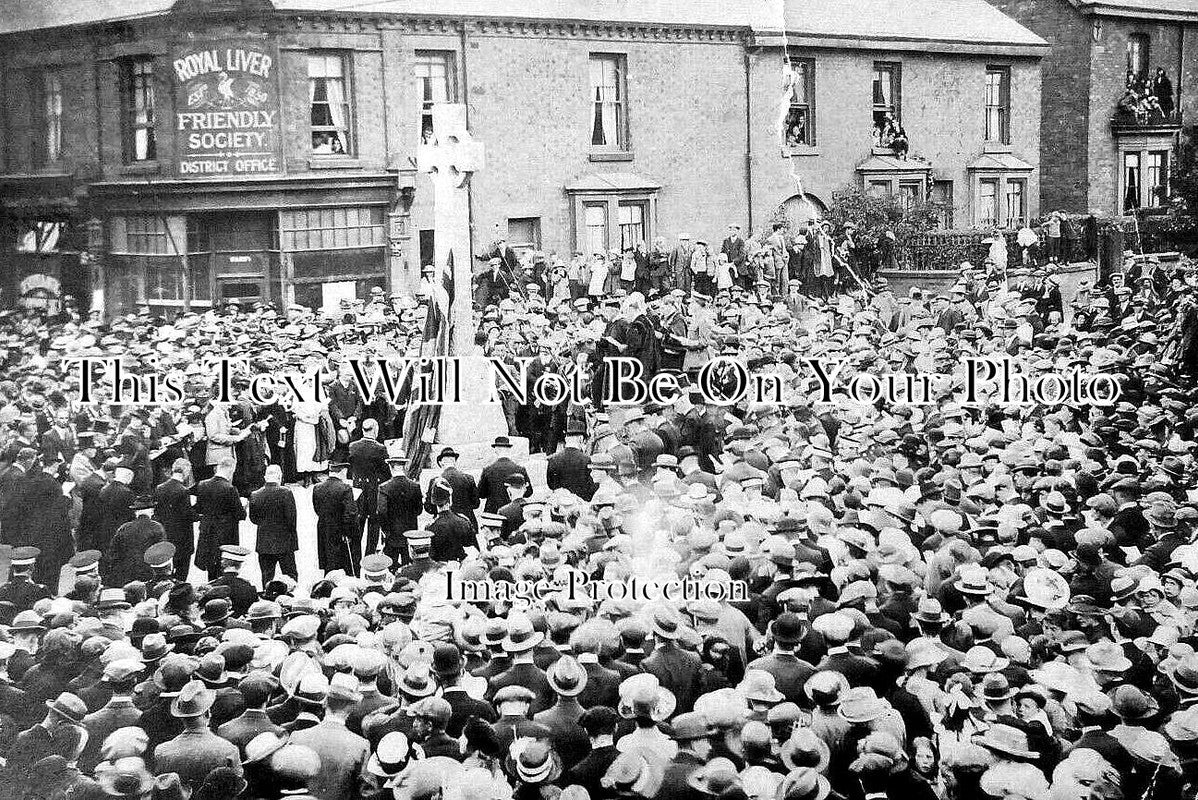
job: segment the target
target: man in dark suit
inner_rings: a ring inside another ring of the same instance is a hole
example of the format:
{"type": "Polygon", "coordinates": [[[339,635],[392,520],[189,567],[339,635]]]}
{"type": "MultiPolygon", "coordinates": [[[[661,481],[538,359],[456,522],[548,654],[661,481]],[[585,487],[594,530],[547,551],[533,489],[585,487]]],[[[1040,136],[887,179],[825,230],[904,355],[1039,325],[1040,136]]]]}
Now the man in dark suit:
{"type": "Polygon", "coordinates": [[[112,694],[107,703],[84,718],[84,726],[88,733],[88,741],[79,759],[79,767],[90,774],[102,759],[101,748],[108,735],[121,728],[138,724],[143,713],[134,705],[133,692],[144,667],[140,662],[129,659],[118,659],[104,665],[103,681],[111,687],[112,694]]]}
{"type": "Polygon", "coordinates": [[[75,490],[80,500],[81,509],[77,529],[76,539],[80,551],[97,549],[99,527],[102,515],[102,504],[99,498],[102,491],[112,479],[119,462],[115,459],[108,459],[101,465],[100,469],[90,475],[77,485],[75,490]]]}
{"type": "Polygon", "coordinates": [[[434,650],[432,668],[442,689],[442,696],[451,706],[451,715],[445,727],[446,735],[456,738],[460,736],[467,721],[473,716],[489,723],[497,722],[498,716],[491,704],[471,696],[461,682],[464,667],[460,651],[455,644],[438,644],[434,650]]]}
{"type": "Polygon", "coordinates": [[[678,743],[678,751],[665,773],[661,786],[655,797],[671,800],[682,800],[692,797],[695,793],[688,781],[690,775],[708,762],[712,755],[711,737],[718,733],[704,715],[692,712],[678,715],[674,720],[672,726],[674,740],[678,743]]]}
{"type": "Polygon", "coordinates": [[[878,672],[878,663],[871,658],[850,652],[847,645],[854,627],[854,619],[846,613],[834,612],[828,614],[824,614],[813,620],[813,627],[822,634],[828,647],[827,654],[816,667],[816,671],[832,671],[842,673],[852,687],[872,685],[878,672]]]}
{"type": "Polygon", "coordinates": [[[46,469],[57,476],[61,476],[61,470],[52,466],[58,464],[64,468],[73,461],[77,448],[76,436],[69,424],[69,413],[64,409],[60,409],[55,412],[52,427],[41,435],[40,441],[41,447],[41,460],[46,469]]]}
{"type": "Polygon", "coordinates": [[[163,526],[166,539],[175,546],[174,567],[174,577],[180,581],[186,580],[194,548],[194,524],[197,519],[190,492],[184,483],[185,475],[185,467],[181,464],[177,467],[172,467],[170,477],[156,488],[154,494],[155,506],[153,518],[163,526]]]}
{"type": "Polygon", "coordinates": [[[547,485],[550,490],[564,488],[587,501],[591,499],[597,487],[591,479],[589,469],[590,457],[582,450],[586,428],[580,422],[572,420],[568,425],[565,438],[565,448],[548,458],[546,477],[547,485]]]}
{"type": "Polygon", "coordinates": [[[114,469],[113,480],[102,489],[98,498],[99,507],[94,540],[95,548],[102,552],[101,575],[109,575],[111,570],[111,542],[120,526],[134,519],[135,514],[131,507],[136,499],[135,495],[130,486],[134,478],[134,471],[123,464],[114,469]]]}
{"type": "Polygon", "coordinates": [[[601,706],[587,709],[579,719],[579,723],[589,736],[590,750],[588,755],[566,772],[566,783],[579,785],[588,790],[591,797],[601,797],[604,790],[601,782],[603,777],[619,754],[614,744],[614,737],[619,718],[613,708],[601,706]]]}
{"type": "Polygon", "coordinates": [[[741,229],[739,225],[733,224],[729,226],[729,234],[722,242],[720,252],[726,256],[740,284],[749,290],[751,279],[747,262],[746,244],[741,235],[741,229]]]}
{"type": "MultiPolygon", "coordinates": [[[[452,494],[451,510],[467,518],[473,526],[478,527],[475,515],[480,498],[479,490],[474,478],[458,469],[456,465],[459,454],[451,447],[445,447],[439,453],[436,460],[437,467],[442,470],[439,479],[450,487],[452,494]]],[[[436,507],[428,500],[429,491],[425,491],[425,511],[431,514],[436,514],[436,507]]]]}
{"type": "Polygon", "coordinates": [[[506,478],[513,473],[523,473],[526,487],[531,485],[527,471],[509,457],[512,446],[507,436],[498,436],[492,445],[496,458],[492,463],[483,469],[478,484],[478,497],[485,502],[483,510],[491,514],[511,501],[505,482],[506,478]]]}
{"type": "Polygon", "coordinates": [[[784,694],[787,701],[795,703],[806,702],[804,695],[804,684],[815,671],[812,665],[800,659],[794,651],[801,639],[803,631],[802,622],[795,613],[783,613],[775,619],[771,628],[774,642],[774,651],[749,663],[748,669],[764,670],[774,676],[776,689],[784,694]]]}
{"type": "Polygon", "coordinates": [[[532,708],[533,713],[549,708],[557,696],[551,687],[545,672],[535,665],[533,651],[543,638],[543,634],[534,630],[531,621],[524,615],[513,615],[509,620],[508,633],[502,644],[504,651],[512,655],[513,662],[509,668],[489,681],[487,697],[493,699],[502,688],[509,686],[518,686],[532,691],[535,697],[532,708]]]}
{"type": "Polygon", "coordinates": [[[239,524],[247,515],[238,492],[231,482],[236,463],[232,457],[224,457],[216,466],[215,474],[210,478],[199,483],[195,489],[196,498],[195,511],[200,520],[198,540],[195,557],[195,566],[208,572],[210,580],[221,575],[220,548],[225,545],[236,545],[239,538],[239,524]]]}
{"type": "Polygon", "coordinates": [[[270,676],[259,673],[250,675],[240,680],[237,687],[245,702],[245,711],[239,716],[219,726],[216,731],[218,735],[234,744],[244,753],[246,745],[256,736],[264,732],[270,732],[281,737],[284,733],[283,728],[272,723],[265,710],[275,686],[275,680],[270,676]]]}
{"type": "Polygon", "coordinates": [[[376,420],[369,418],[362,422],[362,438],[351,442],[349,446],[349,476],[355,489],[361,490],[357,499],[359,538],[364,529],[366,533],[365,553],[374,553],[377,549],[380,523],[377,511],[379,485],[390,478],[390,473],[387,463],[387,449],[378,439],[378,424],[376,420]]]}
{"type": "Polygon", "coordinates": [[[520,473],[514,473],[505,478],[505,485],[507,492],[513,499],[498,509],[496,513],[504,519],[501,529],[500,536],[505,542],[524,523],[524,507],[528,501],[526,494],[527,487],[526,476],[520,473]]]}
{"type": "Polygon", "coordinates": [[[155,506],[152,497],[138,497],[130,507],[137,517],[119,527],[110,544],[108,555],[109,570],[101,575],[107,585],[119,587],[134,581],[148,581],[153,574],[144,559],[145,551],[152,545],[165,540],[165,532],[162,525],[149,517],[155,506]]]}
{"type": "Polygon", "coordinates": [[[276,567],[295,580],[298,576],[295,557],[298,546],[296,523],[297,516],[295,499],[292,491],[282,485],[282,468],[273,463],[266,468],[264,486],[251,494],[249,502],[249,519],[257,528],[256,549],[264,586],[275,576],[276,567]]]}
{"type": "Polygon", "coordinates": [[[312,494],[313,507],[317,517],[317,543],[319,568],[326,572],[342,568],[356,576],[360,557],[360,536],[357,525],[357,506],[351,486],[344,480],[348,464],[342,463],[329,464],[329,476],[314,488],[312,494]]]}
{"type": "Polygon", "coordinates": [[[335,453],[344,459],[349,439],[353,437],[362,418],[364,410],[364,402],[349,366],[342,366],[337,380],[330,384],[328,391],[329,403],[329,413],[337,433],[338,439],[335,453]]]}
{"type": "Polygon", "coordinates": [[[438,480],[429,489],[429,500],[436,509],[436,516],[426,529],[432,534],[431,557],[435,562],[462,561],[466,556],[466,547],[476,547],[476,530],[465,516],[454,512],[451,507],[451,489],[444,483],[438,480]]]}
{"type": "Polygon", "coordinates": [[[643,671],[655,675],[662,686],[672,691],[677,700],[677,710],[682,713],[692,711],[695,699],[699,696],[702,665],[700,657],[694,653],[682,649],[676,642],[682,632],[680,620],[674,615],[662,609],[653,614],[652,629],[657,643],[653,652],[641,662],[643,671]]]}
{"type": "Polygon", "coordinates": [[[1115,483],[1111,488],[1111,493],[1119,506],[1109,526],[1119,547],[1138,547],[1143,550],[1148,544],[1149,523],[1139,504],[1140,490],[1139,481],[1133,477],[1126,477],[1115,483]]]}
{"type": "Polygon", "coordinates": [[[416,529],[423,502],[420,486],[406,474],[407,458],[399,456],[386,459],[392,477],[380,485],[377,494],[377,516],[383,535],[383,552],[396,563],[406,563],[408,558],[403,537],[406,531],[416,529]]]}

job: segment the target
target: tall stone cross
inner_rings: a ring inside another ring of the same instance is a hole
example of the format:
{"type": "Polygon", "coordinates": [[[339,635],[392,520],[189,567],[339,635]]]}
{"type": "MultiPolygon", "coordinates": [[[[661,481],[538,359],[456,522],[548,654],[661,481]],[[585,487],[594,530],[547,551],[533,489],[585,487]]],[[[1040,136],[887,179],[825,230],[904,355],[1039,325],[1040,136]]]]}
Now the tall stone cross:
{"type": "Polygon", "coordinates": [[[434,216],[434,254],[435,280],[439,280],[452,255],[454,288],[453,307],[454,330],[450,353],[457,355],[468,353],[473,348],[475,329],[472,313],[472,266],[470,216],[468,186],[471,175],[484,166],[484,146],[472,139],[466,127],[466,107],[462,104],[437,104],[432,107],[433,123],[433,141],[419,145],[417,153],[417,168],[429,174],[433,184],[434,216]]]}

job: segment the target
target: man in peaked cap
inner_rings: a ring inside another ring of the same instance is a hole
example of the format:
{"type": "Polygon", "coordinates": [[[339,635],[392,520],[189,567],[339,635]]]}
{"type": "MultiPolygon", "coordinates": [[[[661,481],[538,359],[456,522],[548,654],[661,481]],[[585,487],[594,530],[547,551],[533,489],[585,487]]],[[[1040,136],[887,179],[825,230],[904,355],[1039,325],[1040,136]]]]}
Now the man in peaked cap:
{"type": "Polygon", "coordinates": [[[146,581],[153,575],[144,559],[147,549],[158,542],[165,541],[165,531],[162,525],[148,516],[155,507],[152,497],[145,496],[136,498],[130,507],[137,515],[134,519],[122,525],[116,532],[109,546],[108,559],[108,570],[103,576],[109,585],[122,586],[132,581],[146,581]]]}
{"type": "Polygon", "coordinates": [[[41,550],[31,545],[13,548],[11,556],[9,580],[0,586],[0,602],[10,603],[14,613],[31,610],[37,601],[52,596],[50,591],[46,586],[33,582],[32,575],[41,550]]]}
{"type": "Polygon", "coordinates": [[[239,617],[244,616],[251,606],[258,598],[257,590],[239,574],[249,554],[249,550],[235,544],[220,547],[220,556],[221,576],[210,583],[210,587],[223,587],[227,588],[233,614],[239,617]]]}
{"type": "Polygon", "coordinates": [[[426,528],[432,537],[431,558],[436,561],[463,561],[466,556],[466,548],[476,547],[476,528],[467,517],[452,510],[452,491],[448,484],[440,480],[435,480],[429,489],[428,502],[436,509],[436,515],[426,528]]]}
{"type": "Polygon", "coordinates": [[[418,519],[424,501],[419,484],[406,475],[407,457],[397,456],[386,459],[391,477],[378,486],[377,513],[383,537],[383,553],[397,563],[406,563],[407,553],[403,537],[404,532],[418,528],[418,519]]]}

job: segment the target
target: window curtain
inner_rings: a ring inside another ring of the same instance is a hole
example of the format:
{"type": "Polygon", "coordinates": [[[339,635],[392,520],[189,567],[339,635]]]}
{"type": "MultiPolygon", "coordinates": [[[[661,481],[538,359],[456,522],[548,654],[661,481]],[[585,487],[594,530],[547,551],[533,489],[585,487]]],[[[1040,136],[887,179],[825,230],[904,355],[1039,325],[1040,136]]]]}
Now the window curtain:
{"type": "Polygon", "coordinates": [[[593,130],[593,144],[611,147],[619,146],[617,110],[619,99],[616,65],[609,60],[596,60],[590,63],[591,81],[594,88],[595,114],[593,130]]]}
{"type": "Polygon", "coordinates": [[[347,136],[348,127],[346,123],[344,86],[341,79],[333,78],[325,80],[326,91],[331,123],[336,129],[335,135],[340,143],[342,152],[348,153],[349,150],[347,136]]]}

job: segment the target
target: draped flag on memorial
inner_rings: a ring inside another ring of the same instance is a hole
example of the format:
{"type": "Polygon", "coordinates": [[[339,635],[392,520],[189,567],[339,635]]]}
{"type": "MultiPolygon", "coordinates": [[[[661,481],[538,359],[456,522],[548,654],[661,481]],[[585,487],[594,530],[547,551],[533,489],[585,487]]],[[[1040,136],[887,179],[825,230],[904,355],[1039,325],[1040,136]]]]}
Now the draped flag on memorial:
{"type": "MultiPolygon", "coordinates": [[[[448,357],[451,339],[454,290],[454,256],[451,250],[444,266],[434,274],[425,289],[429,296],[427,313],[421,349],[421,358],[430,360],[421,370],[432,370],[436,359],[448,357]]],[[[409,457],[408,468],[410,477],[417,478],[431,451],[441,416],[441,405],[437,403],[408,404],[403,437],[404,453],[409,457]]],[[[409,370],[405,379],[405,386],[398,396],[410,398],[417,378],[417,370],[409,370]]]]}

